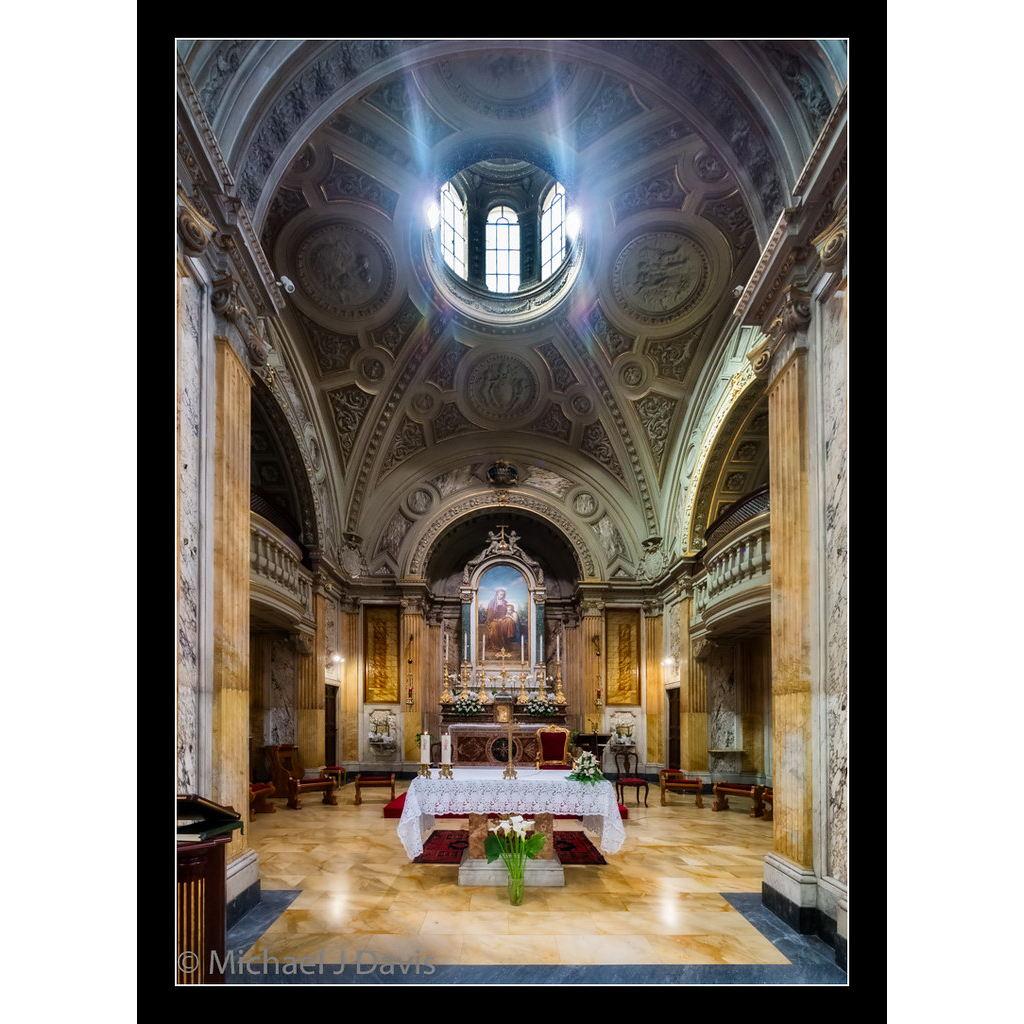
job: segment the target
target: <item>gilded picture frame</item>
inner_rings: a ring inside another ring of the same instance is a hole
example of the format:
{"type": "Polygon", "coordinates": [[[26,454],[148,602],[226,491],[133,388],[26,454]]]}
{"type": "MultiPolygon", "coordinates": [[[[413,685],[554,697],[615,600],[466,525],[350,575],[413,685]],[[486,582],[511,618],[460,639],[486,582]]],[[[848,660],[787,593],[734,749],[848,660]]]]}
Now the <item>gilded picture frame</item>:
{"type": "Polygon", "coordinates": [[[396,704],[400,702],[399,631],[400,611],[398,605],[366,605],[364,609],[364,704],[396,704]]]}

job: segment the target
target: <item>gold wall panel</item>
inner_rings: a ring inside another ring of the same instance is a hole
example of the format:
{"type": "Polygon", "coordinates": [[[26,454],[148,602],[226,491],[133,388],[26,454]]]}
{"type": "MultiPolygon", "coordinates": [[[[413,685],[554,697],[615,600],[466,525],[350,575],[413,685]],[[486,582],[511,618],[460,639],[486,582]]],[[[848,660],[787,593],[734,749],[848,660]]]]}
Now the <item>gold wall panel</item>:
{"type": "Polygon", "coordinates": [[[640,609],[618,610],[610,609],[606,611],[607,691],[606,703],[610,706],[620,705],[637,706],[641,704],[640,685],[640,609]]]}
{"type": "Polygon", "coordinates": [[[376,606],[366,605],[364,609],[364,703],[369,704],[381,703],[396,704],[400,701],[399,650],[399,606],[376,606]]]}

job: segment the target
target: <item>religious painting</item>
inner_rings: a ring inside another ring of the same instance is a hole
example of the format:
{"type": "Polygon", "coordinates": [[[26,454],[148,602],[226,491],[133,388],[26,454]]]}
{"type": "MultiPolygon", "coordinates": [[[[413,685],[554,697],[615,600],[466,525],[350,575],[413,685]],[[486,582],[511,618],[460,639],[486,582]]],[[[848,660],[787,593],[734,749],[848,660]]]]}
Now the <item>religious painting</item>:
{"type": "Polygon", "coordinates": [[[607,689],[606,704],[611,705],[640,706],[640,613],[638,609],[611,609],[606,611],[607,689]]]}
{"type": "Polygon", "coordinates": [[[378,606],[366,605],[364,611],[364,704],[397,704],[400,699],[399,654],[399,606],[378,606]]]}
{"type": "Polygon", "coordinates": [[[480,578],[477,597],[478,617],[478,656],[480,661],[493,660],[503,651],[510,655],[509,661],[518,661],[522,658],[529,659],[530,646],[529,629],[529,590],[526,579],[521,571],[509,565],[496,565],[486,570],[480,578]]]}

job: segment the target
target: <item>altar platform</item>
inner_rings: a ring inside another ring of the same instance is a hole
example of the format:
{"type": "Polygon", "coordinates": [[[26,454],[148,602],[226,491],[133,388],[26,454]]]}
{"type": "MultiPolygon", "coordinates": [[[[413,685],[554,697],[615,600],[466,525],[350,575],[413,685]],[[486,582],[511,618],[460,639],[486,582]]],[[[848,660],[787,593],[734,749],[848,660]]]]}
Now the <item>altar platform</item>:
{"type": "MultiPolygon", "coordinates": [[[[445,725],[452,741],[452,763],[457,766],[471,767],[507,764],[509,727],[492,721],[482,722],[453,722],[445,725]]],[[[512,726],[512,760],[515,765],[534,765],[539,758],[539,743],[537,732],[546,725],[561,723],[550,720],[527,722],[516,720],[512,726]]]]}

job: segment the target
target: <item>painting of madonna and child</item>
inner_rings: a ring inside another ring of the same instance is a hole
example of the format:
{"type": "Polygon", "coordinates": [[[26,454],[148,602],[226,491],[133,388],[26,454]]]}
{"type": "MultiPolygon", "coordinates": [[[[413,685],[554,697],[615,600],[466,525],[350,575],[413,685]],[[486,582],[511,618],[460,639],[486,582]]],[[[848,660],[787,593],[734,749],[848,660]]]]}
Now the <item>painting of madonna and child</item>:
{"type": "Polygon", "coordinates": [[[530,649],[529,634],[529,593],[525,577],[513,566],[497,565],[485,571],[480,579],[478,591],[478,656],[480,661],[494,661],[503,650],[510,656],[505,663],[511,664],[529,656],[530,649]]]}

